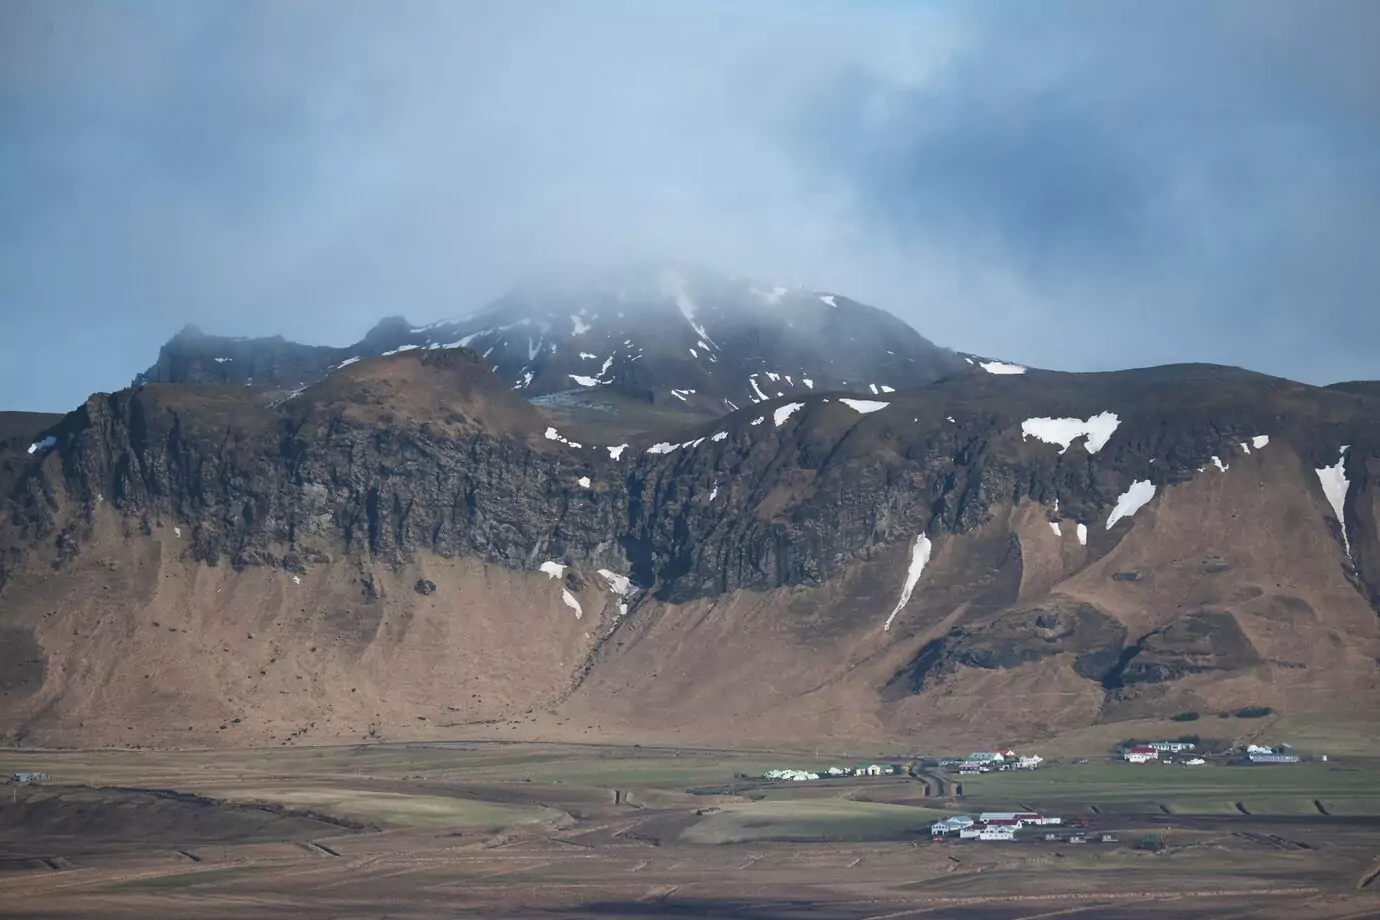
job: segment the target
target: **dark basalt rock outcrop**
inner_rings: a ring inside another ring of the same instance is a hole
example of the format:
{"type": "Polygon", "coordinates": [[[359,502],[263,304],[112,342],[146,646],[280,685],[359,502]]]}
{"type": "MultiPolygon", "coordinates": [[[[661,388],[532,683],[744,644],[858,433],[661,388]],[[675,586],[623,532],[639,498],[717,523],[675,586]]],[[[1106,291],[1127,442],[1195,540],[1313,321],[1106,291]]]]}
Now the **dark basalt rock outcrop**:
{"type": "MultiPolygon", "coordinates": [[[[398,564],[423,551],[531,570],[549,558],[628,572],[663,598],[681,601],[737,589],[818,583],[877,548],[927,534],[968,533],[985,523],[994,505],[1030,499],[1060,507],[1063,517],[1099,522],[1134,478],[1165,484],[1188,480],[1215,455],[1263,430],[1315,449],[1314,466],[1335,462],[1338,442],[1350,444],[1351,469],[1364,478],[1380,419],[1353,411],[1353,397],[1223,368],[1186,367],[1096,375],[1033,373],[1018,378],[976,375],[889,397],[887,410],[863,415],[831,396],[811,396],[776,425],[777,400],[727,416],[684,445],[656,453],[631,445],[618,460],[571,429],[556,441],[542,436],[550,421],[503,385],[469,349],[409,353],[350,366],[293,398],[270,404],[246,389],[149,385],[93,398],[50,430],[58,442],[51,455],[5,460],[21,469],[6,499],[4,547],[11,557],[36,547],[61,557],[78,552],[93,508],[104,500],[120,511],[131,532],[175,523],[185,528],[193,557],[211,564],[301,566],[344,552],[398,564]],[[1111,409],[1122,418],[1114,437],[1097,453],[1021,439],[1021,420],[1041,416],[1084,418],[1111,409]]],[[[1359,502],[1350,526],[1361,569],[1371,524],[1359,502]]],[[[965,652],[975,663],[1007,661],[1000,647],[968,645],[965,652]]],[[[1118,539],[1095,525],[1093,542],[1118,539]]]]}

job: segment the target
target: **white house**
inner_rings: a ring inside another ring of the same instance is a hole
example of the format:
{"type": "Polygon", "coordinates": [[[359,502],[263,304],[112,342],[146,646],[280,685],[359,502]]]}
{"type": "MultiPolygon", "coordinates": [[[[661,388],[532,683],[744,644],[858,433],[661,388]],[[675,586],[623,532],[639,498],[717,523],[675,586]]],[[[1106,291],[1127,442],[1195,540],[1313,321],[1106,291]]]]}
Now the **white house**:
{"type": "Polygon", "coordinates": [[[1195,745],[1191,742],[1171,741],[1159,741],[1157,742],[1151,742],[1148,746],[1162,752],[1177,753],[1185,751],[1191,751],[1195,749],[1195,745]]]}
{"type": "Polygon", "coordinates": [[[1043,758],[1039,755],[1022,755],[1017,759],[1016,766],[1020,769],[1035,769],[1043,762],[1043,758]]]}
{"type": "Polygon", "coordinates": [[[1124,759],[1131,763],[1146,763],[1152,761],[1157,761],[1159,757],[1159,751],[1149,746],[1133,746],[1125,749],[1123,753],[1124,759]]]}
{"type": "Polygon", "coordinates": [[[996,752],[974,752],[966,759],[971,762],[984,763],[999,763],[1004,761],[1005,757],[1002,753],[996,752]]]}
{"type": "Polygon", "coordinates": [[[987,841],[1009,841],[1014,840],[1015,827],[1007,826],[982,827],[978,832],[977,839],[987,841]]]}

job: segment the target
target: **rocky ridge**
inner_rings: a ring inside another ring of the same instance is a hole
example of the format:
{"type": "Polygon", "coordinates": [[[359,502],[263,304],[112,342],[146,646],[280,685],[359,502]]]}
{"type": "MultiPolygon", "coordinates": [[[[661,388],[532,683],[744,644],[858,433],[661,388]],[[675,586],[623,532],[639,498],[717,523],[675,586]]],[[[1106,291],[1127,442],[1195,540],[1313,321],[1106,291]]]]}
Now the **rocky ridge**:
{"type": "Polygon", "coordinates": [[[840,295],[763,284],[697,269],[637,267],[561,285],[547,284],[518,289],[470,317],[415,327],[399,316],[383,319],[359,342],[344,348],[304,345],[275,338],[243,339],[206,335],[189,326],[162,347],[158,361],[134,382],[244,385],[288,391],[302,388],[361,358],[427,349],[470,346],[488,360],[502,381],[529,398],[576,390],[610,388],[678,410],[717,415],[781,395],[843,389],[880,393],[913,387],[976,367],[974,359],[940,348],[891,315],[840,295]]]}

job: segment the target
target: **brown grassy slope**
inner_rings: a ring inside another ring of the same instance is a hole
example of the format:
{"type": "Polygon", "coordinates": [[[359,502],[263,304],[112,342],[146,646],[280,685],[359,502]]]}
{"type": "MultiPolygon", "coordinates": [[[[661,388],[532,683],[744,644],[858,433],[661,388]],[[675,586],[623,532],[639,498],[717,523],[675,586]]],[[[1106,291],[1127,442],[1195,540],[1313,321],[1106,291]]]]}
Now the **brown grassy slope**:
{"type": "MultiPolygon", "coordinates": [[[[1164,489],[1151,504],[1112,531],[1093,521],[1087,548],[1078,545],[1073,521],[1064,521],[1057,537],[1045,522],[1046,509],[1025,505],[975,534],[941,542],[910,603],[887,633],[881,628],[901,589],[909,554],[894,551],[861,565],[848,577],[820,588],[729,595],[714,601],[646,609],[604,651],[592,674],[568,704],[571,712],[648,737],[728,742],[874,741],[923,745],[1010,742],[1056,735],[1103,721],[1162,719],[1184,710],[1221,711],[1264,704],[1288,715],[1326,718],[1375,705],[1379,684],[1380,626],[1364,598],[1345,577],[1343,550],[1329,529],[1316,478],[1285,443],[1275,442],[1262,451],[1232,458],[1228,473],[1211,468],[1186,484],[1164,489]],[[1073,654],[1054,655],[1013,667],[984,668],[959,665],[917,694],[888,694],[886,684],[920,646],[959,625],[980,626],[1023,606],[1058,608],[1071,602],[1091,604],[1126,626],[1131,640],[1154,630],[1166,630],[1159,643],[1204,670],[1164,682],[1139,684],[1111,693],[1073,670],[1073,654]],[[1013,532],[1020,542],[1020,598],[997,574],[1000,545],[1013,532]],[[1238,628],[1205,639],[1187,634],[1204,612],[1225,614],[1238,628]],[[1116,580],[1116,572],[1135,572],[1140,581],[1116,580]]],[[[1229,734],[1254,729],[1238,720],[1211,729],[1229,734]]]]}
{"type": "Polygon", "coordinates": [[[580,619],[561,599],[562,581],[463,560],[426,559],[402,571],[364,571],[345,561],[316,566],[303,576],[260,567],[239,571],[190,563],[171,526],[146,537],[125,538],[104,526],[100,547],[56,578],[13,585],[6,597],[6,644],[40,648],[47,667],[25,686],[7,687],[0,711],[0,733],[30,745],[246,745],[298,740],[302,743],[464,735],[463,723],[517,717],[560,696],[599,630],[607,599],[593,582],[575,593],[585,611],[580,619]],[[435,584],[434,594],[416,593],[419,578],[435,584]],[[362,581],[372,579],[374,598],[362,581]]]}

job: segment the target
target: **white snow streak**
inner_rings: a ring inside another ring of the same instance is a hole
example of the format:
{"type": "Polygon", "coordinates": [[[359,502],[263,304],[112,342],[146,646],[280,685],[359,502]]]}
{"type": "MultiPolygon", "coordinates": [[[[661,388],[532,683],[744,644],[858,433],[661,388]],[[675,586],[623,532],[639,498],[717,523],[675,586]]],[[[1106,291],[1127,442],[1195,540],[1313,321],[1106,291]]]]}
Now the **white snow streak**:
{"type": "Polygon", "coordinates": [[[582,387],[593,387],[599,385],[600,381],[593,377],[570,374],[568,376],[579,385],[582,387]]]}
{"type": "Polygon", "coordinates": [[[1224,472],[1229,469],[1229,465],[1224,464],[1219,456],[1213,456],[1211,459],[1214,465],[1220,470],[1224,472]]]}
{"type": "Polygon", "coordinates": [[[591,482],[590,478],[586,476],[587,477],[580,477],[577,481],[582,488],[589,489],[591,488],[591,482]]]}
{"type": "Polygon", "coordinates": [[[697,307],[685,289],[685,280],[677,271],[669,270],[663,273],[661,281],[663,294],[672,298],[690,326],[695,330],[700,339],[713,344],[712,340],[703,327],[695,322],[697,307]]]}
{"type": "Polygon", "coordinates": [[[1027,368],[1022,366],[996,361],[989,361],[987,362],[981,362],[979,366],[989,373],[996,375],[1016,375],[1027,373],[1027,368]]]}
{"type": "Polygon", "coordinates": [[[864,414],[874,412],[886,408],[889,404],[888,402],[845,398],[840,398],[839,401],[858,412],[864,414]]]}
{"type": "Polygon", "coordinates": [[[361,357],[355,356],[357,357],[351,357],[346,359],[336,366],[336,369],[340,369],[360,361],[361,357]]]}
{"type": "Polygon", "coordinates": [[[1325,495],[1340,526],[1341,533],[1348,558],[1352,557],[1351,553],[1345,518],[1345,502],[1350,485],[1345,473],[1345,461],[1349,446],[1342,446],[1337,464],[1330,467],[1324,467],[1316,470],[1325,495]]]}
{"type": "Polygon", "coordinates": [[[619,460],[623,452],[629,445],[625,443],[617,446],[610,446],[606,448],[610,455],[611,459],[615,460],[619,460]]]}
{"type": "Polygon", "coordinates": [[[37,452],[49,449],[56,445],[57,439],[53,436],[48,436],[40,440],[32,443],[27,450],[27,454],[33,454],[37,452]]]}
{"type": "Polygon", "coordinates": [[[541,564],[539,570],[553,579],[562,577],[567,567],[554,561],[548,561],[541,564]]]}
{"type": "Polygon", "coordinates": [[[1086,546],[1087,542],[1087,528],[1085,524],[1081,522],[1077,524],[1076,532],[1078,540],[1080,544],[1086,546]]]}
{"type": "Polygon", "coordinates": [[[581,619],[583,612],[582,607],[580,603],[568,589],[562,588],[562,599],[565,605],[573,609],[575,612],[576,619],[581,619]]]}
{"type": "Polygon", "coordinates": [[[224,363],[229,361],[233,361],[233,359],[229,357],[218,357],[213,359],[217,363],[224,363]]]}
{"type": "Polygon", "coordinates": [[[759,387],[756,380],[756,374],[754,374],[749,377],[750,384],[757,397],[754,401],[763,401],[769,398],[759,387]]]}
{"type": "Polygon", "coordinates": [[[609,582],[611,590],[618,595],[625,597],[633,592],[633,587],[628,576],[621,575],[606,569],[597,570],[599,575],[609,582]]]}
{"type": "Polygon", "coordinates": [[[1258,435],[1252,438],[1252,445],[1258,450],[1263,448],[1268,445],[1270,439],[1268,435],[1258,435]]]}
{"type": "Polygon", "coordinates": [[[802,378],[802,381],[808,388],[813,389],[815,384],[811,378],[802,378]]]}
{"type": "Polygon", "coordinates": [[[711,437],[711,440],[716,442],[725,440],[728,436],[728,432],[718,432],[711,437]]]}
{"type": "Polygon", "coordinates": [[[881,385],[880,388],[883,393],[895,393],[895,388],[885,385],[881,385]]]}
{"type": "Polygon", "coordinates": [[[660,442],[647,449],[646,453],[657,454],[668,454],[679,447],[681,445],[664,442],[660,442]]]}
{"type": "Polygon", "coordinates": [[[573,324],[573,330],[572,335],[579,336],[593,328],[584,322],[580,316],[573,314],[570,318],[573,324]]]}
{"type": "Polygon", "coordinates": [[[182,534],[179,526],[175,526],[173,529],[176,537],[181,537],[182,534]]]}
{"type": "Polygon", "coordinates": [[[1033,437],[1045,442],[1062,446],[1061,453],[1066,452],[1076,438],[1086,436],[1085,446],[1089,453],[1095,453],[1105,445],[1119,425],[1119,417],[1114,413],[1105,411],[1086,420],[1074,418],[1033,418],[1025,420],[1022,424],[1023,439],[1033,437]]]}
{"type": "Polygon", "coordinates": [[[834,295],[821,295],[820,300],[827,305],[831,307],[837,307],[834,295]]]}
{"type": "Polygon", "coordinates": [[[1062,536],[1060,523],[1056,521],[1050,521],[1052,522],[1047,522],[1053,532],[1057,536],[1062,536]]]}
{"type": "Polygon", "coordinates": [[[1156,490],[1155,485],[1147,480],[1138,480],[1133,482],[1127,491],[1120,496],[1106,523],[1106,529],[1110,530],[1118,520],[1133,515],[1154,497],[1156,490]]]}
{"type": "Polygon", "coordinates": [[[875,395],[879,395],[879,391],[876,384],[869,384],[870,391],[875,395]]]}
{"type": "Polygon", "coordinates": [[[754,426],[762,424],[765,421],[765,417],[759,417],[755,419],[749,424],[754,426]]]}
{"type": "Polygon", "coordinates": [[[716,483],[710,494],[709,499],[710,502],[714,501],[714,500],[719,492],[719,485],[716,483]]]}
{"type": "Polygon", "coordinates": [[[581,359],[586,360],[597,360],[597,355],[590,353],[584,352],[580,352],[578,355],[581,359]]]}
{"type": "Polygon", "coordinates": [[[805,405],[802,403],[790,403],[779,407],[774,410],[774,419],[776,427],[780,427],[793,413],[805,405]]]}
{"type": "Polygon", "coordinates": [[[912,551],[912,555],[902,593],[896,606],[888,617],[883,627],[884,631],[888,631],[896,615],[906,606],[919,579],[931,556],[932,544],[925,534],[921,533],[918,537],[912,551]]]}

